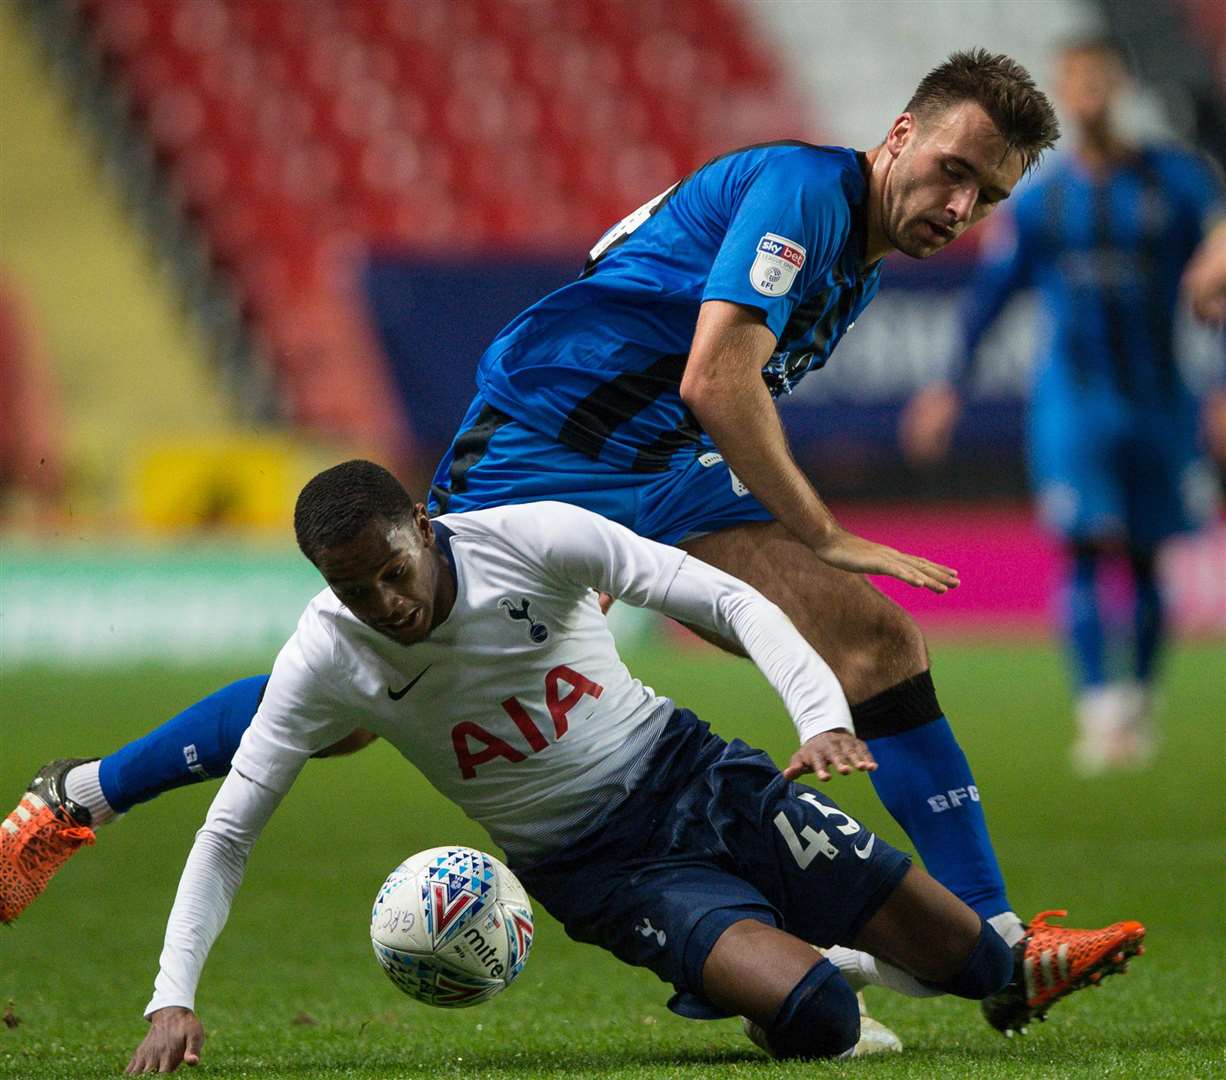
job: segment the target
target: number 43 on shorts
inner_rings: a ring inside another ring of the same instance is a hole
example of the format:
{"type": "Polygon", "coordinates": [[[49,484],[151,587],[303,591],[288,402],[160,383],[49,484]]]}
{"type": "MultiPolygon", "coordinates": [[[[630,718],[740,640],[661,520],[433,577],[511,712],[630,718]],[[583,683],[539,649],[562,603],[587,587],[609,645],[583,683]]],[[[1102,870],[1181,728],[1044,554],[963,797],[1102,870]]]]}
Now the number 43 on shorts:
{"type": "MultiPolygon", "coordinates": [[[[817,830],[807,824],[802,827],[799,835],[782,810],[775,815],[774,825],[778,829],[800,869],[805,870],[819,854],[832,860],[839,856],[841,849],[834,844],[825,829],[817,830]]],[[[863,828],[855,819],[836,807],[822,802],[814,795],[807,793],[798,796],[799,800],[813,806],[826,818],[841,818],[842,822],[830,822],[841,835],[850,836],[858,834],[863,828]]],[[[875,842],[875,834],[869,833],[867,841],[863,847],[851,847],[859,858],[866,859],[870,856],[875,842]]]]}

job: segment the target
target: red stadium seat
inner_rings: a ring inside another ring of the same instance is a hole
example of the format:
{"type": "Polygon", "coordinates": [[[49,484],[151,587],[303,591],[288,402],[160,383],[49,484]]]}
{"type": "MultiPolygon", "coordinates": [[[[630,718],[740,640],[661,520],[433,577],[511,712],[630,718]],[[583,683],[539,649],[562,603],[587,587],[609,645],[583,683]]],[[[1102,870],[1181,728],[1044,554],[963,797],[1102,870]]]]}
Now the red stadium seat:
{"type": "Polygon", "coordinates": [[[186,211],[203,228],[216,264],[233,275],[256,333],[266,338],[300,418],[326,424],[361,423],[362,402],[320,382],[321,372],[339,372],[338,350],[371,360],[373,345],[360,334],[353,284],[365,250],[386,247],[415,251],[551,250],[585,248],[606,227],[716,152],[785,132],[804,136],[810,126],[740,12],[719,0],[290,0],[77,0],[77,10],[111,70],[116,72],[186,211]]]}

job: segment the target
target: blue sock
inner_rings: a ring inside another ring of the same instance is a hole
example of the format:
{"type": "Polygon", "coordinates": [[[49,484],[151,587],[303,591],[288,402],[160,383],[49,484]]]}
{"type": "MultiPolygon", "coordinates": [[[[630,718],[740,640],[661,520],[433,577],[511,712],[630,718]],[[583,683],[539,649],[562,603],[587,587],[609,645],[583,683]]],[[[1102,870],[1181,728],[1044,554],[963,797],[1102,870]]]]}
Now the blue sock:
{"type": "Polygon", "coordinates": [[[99,781],[104,797],[117,814],[168,790],[205,779],[224,776],[229,770],[233,756],[262,699],[269,676],[263,675],[237,681],[199,701],[149,733],[105,757],[100,762],[99,781]]]}
{"type": "Polygon", "coordinates": [[[854,724],[876,759],[879,768],[869,775],[882,803],[905,830],[929,873],[985,919],[1012,910],[987,828],[982,802],[968,763],[938,703],[930,674],[926,671],[851,708],[854,724]]]}
{"type": "Polygon", "coordinates": [[[1101,554],[1093,548],[1079,547],[1074,550],[1065,588],[1064,603],[1064,627],[1066,640],[1073,666],[1076,686],[1080,689],[1101,686],[1105,681],[1105,641],[1103,617],[1097,585],[1097,571],[1101,554]]]}
{"type": "Polygon", "coordinates": [[[1154,553],[1149,551],[1131,553],[1130,558],[1134,583],[1134,632],[1135,636],[1134,673],[1138,683],[1147,684],[1151,681],[1165,639],[1165,610],[1156,572],[1154,553]]]}

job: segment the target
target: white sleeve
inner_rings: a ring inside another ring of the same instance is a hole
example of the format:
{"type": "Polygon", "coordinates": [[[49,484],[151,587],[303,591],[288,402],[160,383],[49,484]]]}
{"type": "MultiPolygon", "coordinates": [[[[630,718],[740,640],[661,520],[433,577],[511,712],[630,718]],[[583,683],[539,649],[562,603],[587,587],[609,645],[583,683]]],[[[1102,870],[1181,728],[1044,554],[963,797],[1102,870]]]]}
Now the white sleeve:
{"type": "Polygon", "coordinates": [[[739,643],[784,701],[802,742],[822,732],[838,728],[854,730],[847,701],[833,672],[776,605],[746,583],[677,549],[642,537],[628,529],[585,510],[559,504],[542,506],[533,520],[545,570],[579,585],[598,589],[632,605],[649,608],[739,643]]]}
{"type": "Polygon", "coordinates": [[[657,609],[678,620],[739,642],[784,702],[796,728],[801,743],[822,732],[839,728],[855,731],[845,695],[831,668],[800,634],[782,610],[755,589],[735,577],[688,555],[673,579],[664,603],[657,609]]]}
{"type": "Polygon", "coordinates": [[[284,794],[292,783],[304,758],[340,740],[354,729],[353,710],[343,704],[339,697],[349,681],[347,667],[338,657],[335,639],[329,626],[322,621],[312,606],[304,613],[293,636],[280,651],[255,719],[245,733],[233,761],[251,781],[284,794]]]}
{"type": "Polygon", "coordinates": [[[196,988],[209,951],[225,923],[254,841],[312,753],[339,740],[353,729],[354,723],[340,719],[328,680],[338,677],[329,659],[332,644],[308,609],[296,632],[278,656],[262,702],[233,759],[231,770],[211,805],[186,862],[167,927],[154,994],[144,1014],[172,1005],[193,1008],[196,988]]]}
{"type": "Polygon", "coordinates": [[[228,917],[231,902],[242,880],[247,859],[255,840],[282,798],[280,793],[257,784],[233,768],[223,783],[196,838],[185,865],[167,927],[152,999],[144,1010],[146,1018],[162,1007],[179,1006],[194,1010],[196,989],[207,955],[228,917]]]}
{"type": "Polygon", "coordinates": [[[663,601],[671,582],[687,554],[679,549],[645,539],[625,527],[582,508],[553,502],[507,509],[520,512],[506,518],[504,536],[520,553],[535,555],[543,573],[570,586],[601,591],[634,606],[657,608],[663,601]]]}

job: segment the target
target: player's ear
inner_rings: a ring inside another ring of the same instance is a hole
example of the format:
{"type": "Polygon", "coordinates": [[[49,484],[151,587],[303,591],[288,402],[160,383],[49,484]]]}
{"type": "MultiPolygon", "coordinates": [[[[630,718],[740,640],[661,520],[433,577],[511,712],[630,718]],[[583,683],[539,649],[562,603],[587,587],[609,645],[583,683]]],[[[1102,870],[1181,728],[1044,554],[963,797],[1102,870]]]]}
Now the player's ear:
{"type": "Polygon", "coordinates": [[[914,137],[916,126],[915,116],[908,112],[899,115],[894,121],[885,139],[885,147],[892,157],[897,158],[909,140],[914,137]]]}
{"type": "Polygon", "coordinates": [[[425,546],[429,547],[434,541],[434,533],[426,507],[423,502],[414,503],[413,512],[413,518],[415,527],[425,546]]]}

